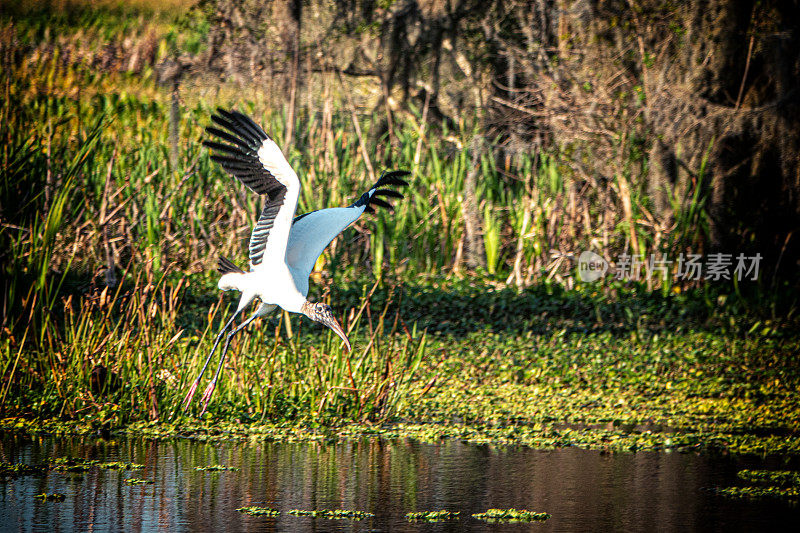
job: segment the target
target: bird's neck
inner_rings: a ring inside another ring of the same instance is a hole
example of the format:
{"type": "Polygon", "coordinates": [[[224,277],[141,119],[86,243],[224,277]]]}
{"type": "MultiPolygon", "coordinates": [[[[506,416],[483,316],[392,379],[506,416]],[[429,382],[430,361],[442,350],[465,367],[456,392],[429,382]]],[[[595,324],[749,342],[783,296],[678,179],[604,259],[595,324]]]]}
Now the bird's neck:
{"type": "Polygon", "coordinates": [[[305,313],[305,309],[308,304],[307,300],[301,294],[297,293],[297,294],[290,297],[284,299],[280,304],[283,309],[289,312],[298,313],[305,313]]]}
{"type": "Polygon", "coordinates": [[[299,312],[311,319],[314,320],[314,315],[312,311],[312,307],[313,305],[310,301],[305,300],[302,304],[299,312]]]}

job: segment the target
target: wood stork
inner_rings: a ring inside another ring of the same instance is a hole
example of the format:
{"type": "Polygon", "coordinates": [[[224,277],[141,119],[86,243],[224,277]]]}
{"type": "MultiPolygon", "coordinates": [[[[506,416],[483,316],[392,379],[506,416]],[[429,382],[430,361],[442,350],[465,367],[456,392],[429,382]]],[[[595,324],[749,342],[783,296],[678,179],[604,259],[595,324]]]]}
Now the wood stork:
{"type": "Polygon", "coordinates": [[[349,352],[351,343],[327,304],[307,302],[310,274],[320,254],[335,237],[367,211],[373,213],[373,207],[393,208],[383,198],[403,198],[403,194],[383,187],[409,185],[402,177],[411,174],[406,171],[384,172],[374,185],[349,207],[322,209],[292,218],[298,201],[300,186],[299,179],[274,141],[253,121],[243,113],[218,109],[218,114],[210,117],[220,128],[209,126],[206,132],[228,143],[204,140],[205,146],[217,152],[210,157],[255,193],[266,196],[264,207],[251,235],[249,243],[250,270],[246,273],[224,257],[218,259],[218,270],[222,275],[217,285],[222,291],[236,290],[241,292],[238,308],[219,333],[198,377],[191,386],[184,400],[184,411],[188,408],[200,382],[223,337],[239,314],[258,297],[260,305],[248,319],[228,333],[215,374],[202,396],[202,415],[206,410],[217,383],[232,338],[258,317],[266,316],[278,307],[290,312],[299,313],[330,328],[340,337],[349,352]]]}

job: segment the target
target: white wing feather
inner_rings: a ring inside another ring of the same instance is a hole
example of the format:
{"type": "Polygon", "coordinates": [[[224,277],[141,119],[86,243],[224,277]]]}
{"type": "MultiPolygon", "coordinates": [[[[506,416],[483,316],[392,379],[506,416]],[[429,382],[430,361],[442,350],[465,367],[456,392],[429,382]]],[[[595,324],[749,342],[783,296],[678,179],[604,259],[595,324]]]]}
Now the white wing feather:
{"type": "Polygon", "coordinates": [[[350,207],[324,209],[306,214],[292,225],[289,236],[286,254],[286,262],[298,276],[307,279],[320,255],[330,242],[363,214],[365,207],[350,206],[350,207]]]}
{"type": "Polygon", "coordinates": [[[265,139],[257,153],[259,160],[266,170],[272,174],[286,189],[283,203],[273,221],[273,225],[269,233],[264,253],[264,260],[256,269],[267,263],[274,264],[285,260],[290,230],[299,195],[300,185],[298,177],[275,142],[271,139],[265,139]]]}

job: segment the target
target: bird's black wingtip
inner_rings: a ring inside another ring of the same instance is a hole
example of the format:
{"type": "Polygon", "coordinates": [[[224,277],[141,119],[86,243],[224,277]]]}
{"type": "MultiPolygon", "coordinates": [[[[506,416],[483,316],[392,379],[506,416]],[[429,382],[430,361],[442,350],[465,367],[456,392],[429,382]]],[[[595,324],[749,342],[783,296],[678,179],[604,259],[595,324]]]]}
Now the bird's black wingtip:
{"type": "Polygon", "coordinates": [[[221,256],[218,259],[218,263],[217,268],[218,272],[222,274],[233,273],[244,273],[244,271],[238,267],[225,257],[221,256]]]}
{"type": "MultiPolygon", "coordinates": [[[[258,145],[263,141],[270,138],[259,124],[255,123],[248,115],[232,109],[228,110],[221,107],[217,107],[217,113],[210,116],[212,121],[238,136],[254,142],[258,145]]],[[[217,135],[213,131],[209,133],[217,135]]]]}
{"type": "Polygon", "coordinates": [[[394,170],[392,171],[383,171],[380,177],[375,184],[373,188],[390,185],[399,186],[408,186],[409,183],[401,177],[410,176],[412,172],[405,170],[394,170]]]}
{"type": "Polygon", "coordinates": [[[388,176],[407,176],[411,175],[411,172],[407,170],[403,169],[400,169],[396,170],[385,170],[382,172],[381,177],[388,176]]]}
{"type": "Polygon", "coordinates": [[[373,196],[370,200],[370,205],[381,207],[388,209],[391,211],[395,211],[392,205],[385,201],[373,195],[373,196]]]}
{"type": "Polygon", "coordinates": [[[233,110],[227,110],[219,106],[217,108],[217,115],[221,117],[223,117],[230,120],[233,116],[233,110]]]}
{"type": "Polygon", "coordinates": [[[401,176],[410,176],[411,172],[404,170],[392,170],[382,172],[380,177],[370,189],[369,192],[364,193],[353,205],[357,207],[365,207],[365,212],[371,213],[375,212],[374,207],[382,207],[394,211],[393,207],[389,202],[377,197],[382,196],[388,198],[403,199],[404,195],[396,191],[380,187],[395,186],[409,186],[408,182],[401,178],[401,176]]]}

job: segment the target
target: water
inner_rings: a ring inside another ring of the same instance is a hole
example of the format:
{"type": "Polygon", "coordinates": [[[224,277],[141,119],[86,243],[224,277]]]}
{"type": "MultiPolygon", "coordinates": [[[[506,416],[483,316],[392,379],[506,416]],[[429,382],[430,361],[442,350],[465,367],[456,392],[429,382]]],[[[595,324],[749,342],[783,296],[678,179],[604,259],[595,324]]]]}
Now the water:
{"type": "Polygon", "coordinates": [[[0,481],[0,529],[7,531],[341,531],[772,531],[796,530],[800,521],[800,508],[794,504],[777,501],[728,500],[709,488],[739,484],[735,473],[742,468],[785,468],[795,466],[761,459],[674,453],[605,454],[577,449],[549,451],[472,445],[454,441],[428,445],[409,440],[366,440],[332,444],[240,442],[203,443],[185,439],[158,441],[132,438],[109,441],[80,438],[35,438],[7,435],[0,437],[0,460],[36,464],[58,456],[143,463],[143,471],[113,471],[93,467],[81,477],[59,472],[0,481]],[[548,512],[553,516],[545,523],[487,524],[469,516],[488,508],[513,508],[548,512]],[[325,509],[367,510],[376,517],[359,521],[301,518],[285,513],[291,509],[325,509]],[[410,523],[404,518],[407,511],[442,509],[462,511],[460,520],[435,523],[410,523]],[[247,504],[282,509],[278,518],[248,516],[234,510],[247,504]],[[64,492],[65,502],[40,502],[32,497],[41,492],[64,492]],[[194,467],[216,464],[239,467],[241,471],[211,472],[196,471],[194,467]],[[153,485],[128,485],[122,481],[132,476],[154,480],[153,485]]]}

